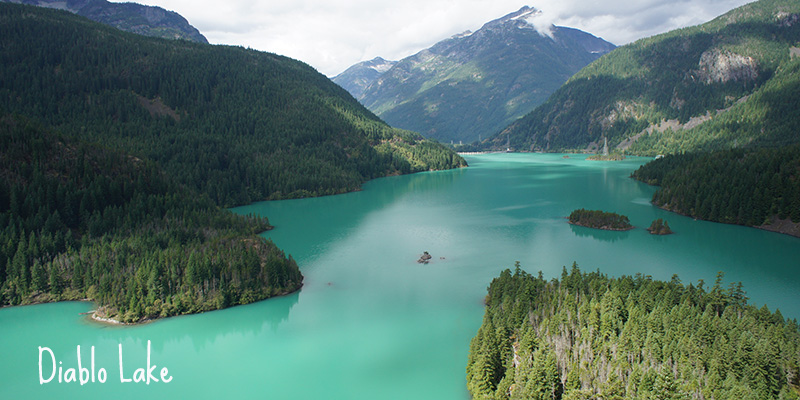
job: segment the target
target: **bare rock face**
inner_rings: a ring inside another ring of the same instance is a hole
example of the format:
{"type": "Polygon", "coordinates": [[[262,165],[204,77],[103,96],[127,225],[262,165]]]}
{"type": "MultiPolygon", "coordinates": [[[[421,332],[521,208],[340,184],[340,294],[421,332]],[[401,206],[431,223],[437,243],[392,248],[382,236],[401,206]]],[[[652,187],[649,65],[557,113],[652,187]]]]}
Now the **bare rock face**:
{"type": "Polygon", "coordinates": [[[800,22],[800,14],[792,14],[784,12],[780,12],[776,14],[777,25],[784,27],[790,27],[799,22],[800,22]]]}
{"type": "Polygon", "coordinates": [[[428,264],[430,261],[432,257],[426,250],[417,261],[418,263],[423,264],[428,264]]]}
{"type": "Polygon", "coordinates": [[[718,83],[725,83],[731,81],[750,81],[755,80],[758,76],[758,66],[756,62],[753,58],[729,52],[724,52],[717,49],[712,49],[702,53],[699,63],[698,77],[703,82],[707,84],[718,83]]]}
{"type": "Polygon", "coordinates": [[[175,12],[166,10],[160,7],[150,6],[129,2],[110,2],[106,0],[0,0],[0,2],[5,2],[25,4],[68,11],[107,25],[113,26],[121,30],[147,36],[158,37],[170,39],[182,39],[204,43],[208,43],[207,39],[183,17],[175,12]]]}

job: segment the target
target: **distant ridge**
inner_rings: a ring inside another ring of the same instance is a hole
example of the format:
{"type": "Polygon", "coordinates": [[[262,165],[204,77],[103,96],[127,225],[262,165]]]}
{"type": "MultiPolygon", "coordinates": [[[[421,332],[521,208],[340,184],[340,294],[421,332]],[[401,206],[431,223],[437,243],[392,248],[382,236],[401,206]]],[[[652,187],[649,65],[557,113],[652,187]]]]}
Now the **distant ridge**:
{"type": "Polygon", "coordinates": [[[170,39],[181,39],[204,43],[208,43],[207,39],[183,17],[175,12],[166,10],[160,7],[142,5],[137,3],[113,3],[103,0],[0,0],[0,2],[6,2],[31,5],[64,10],[83,16],[92,20],[112,26],[122,30],[147,36],[158,37],[170,39]]]}
{"type": "Polygon", "coordinates": [[[397,63],[397,61],[388,61],[380,57],[377,57],[371,60],[362,62],[355,64],[340,74],[332,78],[334,82],[341,86],[355,97],[360,98],[368,86],[397,63]]]}

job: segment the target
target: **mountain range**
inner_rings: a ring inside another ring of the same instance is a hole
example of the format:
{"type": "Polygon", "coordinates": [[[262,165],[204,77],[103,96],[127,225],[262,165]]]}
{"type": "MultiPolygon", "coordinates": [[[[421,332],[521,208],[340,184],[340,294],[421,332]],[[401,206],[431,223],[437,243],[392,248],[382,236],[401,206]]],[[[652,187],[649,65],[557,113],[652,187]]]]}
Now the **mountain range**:
{"type": "Polygon", "coordinates": [[[181,39],[204,43],[208,43],[206,38],[182,16],[172,11],[168,11],[160,7],[148,6],[130,2],[122,3],[113,3],[103,0],[0,0],[0,2],[5,2],[30,5],[65,10],[101,23],[116,27],[121,30],[148,36],[172,39],[181,39]]]}
{"type": "Polygon", "coordinates": [[[800,141],[800,44],[800,2],[783,0],[761,0],[733,10],[707,23],[643,39],[617,49],[589,65],[571,78],[542,105],[501,132],[483,143],[484,148],[505,149],[508,140],[517,151],[597,151],[606,141],[612,152],[652,155],[698,150],[715,150],[740,147],[776,147],[800,141]]]}
{"type": "Polygon", "coordinates": [[[444,142],[470,142],[497,132],[541,103],[573,74],[592,61],[614,49],[615,45],[576,29],[552,26],[548,31],[539,32],[530,21],[538,15],[539,11],[528,6],[486,24],[475,32],[467,32],[454,36],[395,63],[378,59],[356,65],[332,79],[344,87],[367,107],[393,126],[420,132],[425,136],[444,142]]]}

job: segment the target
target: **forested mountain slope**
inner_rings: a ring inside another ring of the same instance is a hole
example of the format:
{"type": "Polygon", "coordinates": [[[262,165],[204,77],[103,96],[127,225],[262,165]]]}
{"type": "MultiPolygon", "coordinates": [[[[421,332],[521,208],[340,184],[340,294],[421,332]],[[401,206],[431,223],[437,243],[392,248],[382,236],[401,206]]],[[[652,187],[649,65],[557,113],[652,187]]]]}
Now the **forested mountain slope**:
{"type": "Polygon", "coordinates": [[[705,24],[647,38],[619,48],[589,65],[574,76],[542,105],[486,142],[485,147],[504,148],[509,137],[513,148],[522,151],[596,150],[606,138],[610,146],[622,152],[644,155],[664,154],[692,150],[711,150],[751,146],[777,146],[800,141],[798,133],[800,117],[800,12],[800,2],[793,0],[761,0],[733,10],[705,24]]]}
{"type": "Polygon", "coordinates": [[[119,3],[114,3],[104,0],[0,0],[0,2],[18,3],[51,8],[66,10],[98,22],[113,26],[121,30],[149,36],[171,39],[184,39],[204,43],[208,43],[207,39],[183,17],[176,13],[159,7],[147,6],[131,2],[119,3]]]}
{"type": "Polygon", "coordinates": [[[398,62],[369,85],[357,99],[393,126],[409,129],[443,142],[471,142],[495,133],[543,102],[571,76],[592,61],[614,49],[614,45],[583,31],[570,28],[552,26],[549,32],[539,32],[528,19],[537,17],[538,10],[528,7],[524,7],[517,11],[487,23],[475,32],[467,32],[439,42],[429,48],[398,62]]]}
{"type": "Polygon", "coordinates": [[[36,123],[20,117],[0,116],[0,306],[63,300],[95,300],[102,316],[126,322],[197,312],[252,302],[298,289],[303,281],[297,264],[258,233],[270,228],[267,219],[240,217],[218,207],[206,196],[175,182],[153,162],[70,138],[48,130],[36,123]]]}
{"type": "Polygon", "coordinates": [[[515,272],[507,270],[492,281],[486,301],[486,311],[482,325],[471,343],[467,369],[467,385],[474,399],[797,399],[800,382],[800,334],[796,320],[787,320],[778,312],[749,305],[741,283],[722,284],[723,274],[719,273],[713,286],[682,284],[676,275],[669,283],[641,275],[610,278],[598,272],[583,273],[573,264],[571,270],[564,269],[561,278],[550,281],[526,273],[517,267],[515,272]]]}
{"type": "Polygon", "coordinates": [[[62,11],[3,3],[0,11],[0,111],[24,114],[67,135],[156,161],[174,180],[208,196],[219,205],[230,206],[259,200],[331,194],[354,190],[368,179],[393,174],[464,166],[464,160],[452,152],[413,133],[391,128],[357,102],[347,92],[310,67],[293,59],[242,48],[149,38],[123,32],[62,11]]]}

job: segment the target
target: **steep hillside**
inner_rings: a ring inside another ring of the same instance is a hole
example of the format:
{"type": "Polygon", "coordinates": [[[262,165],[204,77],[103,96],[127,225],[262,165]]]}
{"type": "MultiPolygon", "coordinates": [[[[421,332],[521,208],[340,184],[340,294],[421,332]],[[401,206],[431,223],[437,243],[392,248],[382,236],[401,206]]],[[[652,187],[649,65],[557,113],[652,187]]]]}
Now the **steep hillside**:
{"type": "Polygon", "coordinates": [[[184,41],[167,41],[126,33],[62,11],[11,4],[0,4],[0,110],[32,117],[69,135],[158,162],[175,180],[209,196],[219,205],[230,206],[259,200],[332,194],[355,190],[367,179],[393,174],[463,166],[465,161],[443,146],[424,140],[417,134],[391,128],[357,102],[348,93],[306,64],[284,57],[237,47],[215,46],[184,41]]]}
{"type": "Polygon", "coordinates": [[[774,146],[797,142],[800,138],[797,131],[800,114],[800,78],[798,60],[800,40],[800,2],[793,0],[762,0],[736,9],[703,25],[679,30],[641,40],[618,49],[594,62],[575,75],[544,104],[485,143],[486,147],[504,148],[509,137],[513,148],[523,151],[596,150],[605,137],[611,147],[623,152],[651,155],[698,149],[710,150],[747,146],[774,146]]]}
{"type": "Polygon", "coordinates": [[[208,43],[206,38],[182,16],[174,12],[165,10],[159,7],[147,6],[135,3],[112,3],[105,0],[69,0],[65,1],[49,0],[0,0],[0,2],[6,2],[31,5],[65,10],[114,27],[126,31],[148,36],[172,39],[181,39],[194,41],[202,43],[208,43]]]}
{"type": "Polygon", "coordinates": [[[425,136],[444,142],[470,142],[495,133],[542,102],[572,75],[593,60],[613,49],[613,45],[589,34],[571,28],[553,27],[551,32],[538,32],[529,21],[538,11],[524,6],[518,11],[486,24],[478,31],[465,33],[440,42],[429,48],[402,60],[367,87],[362,96],[357,96],[362,103],[392,125],[420,132],[425,136]]]}
{"type": "Polygon", "coordinates": [[[354,96],[354,97],[359,98],[363,96],[365,90],[377,79],[398,62],[396,61],[388,61],[380,57],[377,57],[371,60],[358,63],[350,67],[340,74],[331,79],[354,96]]]}

